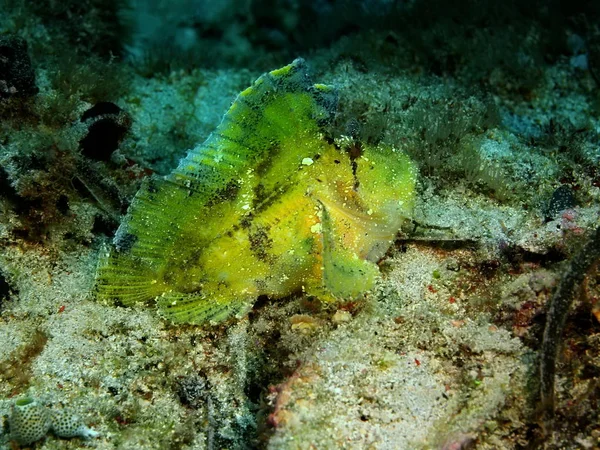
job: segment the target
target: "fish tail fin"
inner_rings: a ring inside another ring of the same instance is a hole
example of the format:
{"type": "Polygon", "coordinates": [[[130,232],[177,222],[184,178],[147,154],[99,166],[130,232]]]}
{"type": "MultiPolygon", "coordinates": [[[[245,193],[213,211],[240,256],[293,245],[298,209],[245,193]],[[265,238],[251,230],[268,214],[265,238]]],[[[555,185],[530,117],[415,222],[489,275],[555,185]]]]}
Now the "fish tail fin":
{"type": "Polygon", "coordinates": [[[160,294],[162,287],[153,277],[144,265],[129,254],[122,254],[114,250],[110,251],[106,245],[102,250],[97,268],[95,291],[97,299],[109,303],[130,306],[139,303],[145,303],[160,294]]]}
{"type": "Polygon", "coordinates": [[[223,296],[214,296],[203,293],[192,293],[188,294],[170,291],[162,294],[157,300],[157,304],[160,315],[173,322],[182,323],[202,324],[207,323],[216,324],[234,316],[240,318],[248,312],[252,305],[252,300],[245,298],[231,298],[223,296]]]}

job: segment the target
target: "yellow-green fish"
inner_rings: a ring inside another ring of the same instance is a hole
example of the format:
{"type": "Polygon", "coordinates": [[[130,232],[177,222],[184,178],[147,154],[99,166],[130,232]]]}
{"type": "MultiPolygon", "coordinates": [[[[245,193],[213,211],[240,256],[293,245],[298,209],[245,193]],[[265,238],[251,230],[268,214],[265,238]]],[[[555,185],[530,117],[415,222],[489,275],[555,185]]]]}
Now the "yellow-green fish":
{"type": "Polygon", "coordinates": [[[101,256],[97,276],[98,299],[124,305],[153,302],[163,316],[175,322],[200,323],[221,321],[233,315],[240,317],[250,309],[259,294],[277,298],[301,291],[325,301],[356,299],[373,287],[379,272],[375,263],[388,249],[403,221],[411,215],[416,177],[415,166],[406,155],[387,146],[355,146],[352,152],[339,148],[324,136],[323,127],[332,117],[337,106],[337,93],[332,87],[311,83],[304,61],[298,58],[292,64],[263,75],[250,87],[239,94],[220,124],[204,143],[191,150],[169,176],[149,179],[136,195],[109,249],[101,256]]]}

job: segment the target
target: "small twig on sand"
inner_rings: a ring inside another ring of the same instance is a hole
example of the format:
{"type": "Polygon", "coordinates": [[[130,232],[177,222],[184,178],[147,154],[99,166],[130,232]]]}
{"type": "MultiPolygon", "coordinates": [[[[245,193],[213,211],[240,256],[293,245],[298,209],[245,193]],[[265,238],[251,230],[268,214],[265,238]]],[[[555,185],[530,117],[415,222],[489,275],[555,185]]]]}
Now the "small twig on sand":
{"type": "Polygon", "coordinates": [[[586,275],[594,264],[600,259],[600,226],[584,246],[570,261],[549,304],[541,349],[540,362],[540,407],[539,411],[541,422],[546,435],[552,428],[554,413],[554,383],[556,368],[556,362],[567,315],[570,307],[586,275]]]}

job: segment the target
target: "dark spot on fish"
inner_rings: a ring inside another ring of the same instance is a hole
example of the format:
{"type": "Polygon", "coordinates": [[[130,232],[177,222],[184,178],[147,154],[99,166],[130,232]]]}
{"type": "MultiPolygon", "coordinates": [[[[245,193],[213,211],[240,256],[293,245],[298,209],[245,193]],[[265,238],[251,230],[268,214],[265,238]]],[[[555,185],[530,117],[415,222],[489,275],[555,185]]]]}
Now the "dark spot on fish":
{"type": "Polygon", "coordinates": [[[351,163],[353,177],[354,181],[353,188],[355,191],[358,189],[360,183],[357,176],[357,165],[356,160],[352,160],[351,163]]]}
{"type": "Polygon", "coordinates": [[[277,142],[271,142],[270,147],[266,150],[265,155],[262,160],[258,161],[255,167],[255,171],[257,175],[262,176],[266,174],[271,167],[273,162],[276,161],[280,150],[280,148],[277,142]]]}
{"type": "Polygon", "coordinates": [[[282,186],[276,185],[272,190],[270,194],[266,191],[263,185],[259,184],[254,190],[255,194],[253,201],[252,207],[255,213],[260,213],[264,211],[280,200],[281,197],[288,191],[291,186],[288,184],[282,186]]]}
{"type": "Polygon", "coordinates": [[[254,218],[254,214],[252,213],[248,213],[240,219],[240,226],[243,228],[249,228],[252,224],[252,222],[254,218]]]}
{"type": "Polygon", "coordinates": [[[362,148],[362,144],[358,141],[353,141],[352,145],[349,146],[346,150],[351,160],[354,160],[360,157],[362,154],[363,149],[362,148]]]}
{"type": "Polygon", "coordinates": [[[254,189],[253,207],[257,207],[256,206],[261,204],[265,199],[267,195],[266,190],[263,184],[259,183],[254,189]]]}
{"type": "Polygon", "coordinates": [[[240,185],[237,181],[233,180],[227,184],[225,188],[220,190],[216,192],[214,196],[209,199],[206,204],[207,207],[211,207],[217,204],[227,201],[235,199],[240,189],[240,185]]]}
{"type": "Polygon", "coordinates": [[[272,248],[272,240],[268,234],[269,228],[261,226],[257,226],[254,230],[249,231],[248,236],[249,238],[250,248],[252,252],[256,257],[258,259],[262,261],[267,261],[271,260],[272,256],[268,252],[269,249],[272,248]]]}
{"type": "Polygon", "coordinates": [[[357,175],[357,166],[356,159],[362,155],[362,144],[358,141],[354,141],[346,150],[351,160],[351,165],[354,181],[353,190],[357,190],[360,184],[357,175]]]}

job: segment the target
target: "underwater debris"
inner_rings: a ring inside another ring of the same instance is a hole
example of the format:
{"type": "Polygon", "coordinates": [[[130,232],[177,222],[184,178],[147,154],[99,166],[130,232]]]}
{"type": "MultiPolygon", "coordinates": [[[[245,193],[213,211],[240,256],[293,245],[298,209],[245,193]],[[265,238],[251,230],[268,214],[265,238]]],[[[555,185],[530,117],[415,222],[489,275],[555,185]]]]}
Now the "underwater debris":
{"type": "Polygon", "coordinates": [[[594,264],[600,259],[600,226],[580,251],[571,260],[556,290],[549,303],[540,356],[540,408],[539,412],[545,432],[549,432],[554,416],[554,383],[556,368],[556,360],[561,342],[561,338],[565,323],[570,306],[586,275],[594,264]]]}
{"type": "Polygon", "coordinates": [[[131,119],[123,110],[113,103],[109,102],[99,102],[85,112],[82,116],[81,121],[89,125],[87,134],[81,139],[80,143],[81,153],[88,158],[99,161],[109,161],[113,152],[117,149],[122,139],[129,129],[131,124],[131,119]]]}
{"type": "Polygon", "coordinates": [[[101,434],[86,426],[79,417],[70,411],[63,409],[60,410],[53,410],[51,417],[51,428],[54,434],[59,437],[66,438],[79,437],[85,439],[97,437],[101,434]]]}
{"type": "Polygon", "coordinates": [[[29,397],[24,397],[17,400],[13,405],[8,419],[10,439],[22,445],[26,445],[31,444],[45,437],[50,430],[58,437],[67,438],[78,437],[86,439],[98,437],[100,434],[86,426],[79,417],[68,411],[63,409],[51,409],[43,405],[33,398],[29,397]]]}
{"type": "Polygon", "coordinates": [[[12,35],[0,37],[0,99],[15,97],[28,97],[34,95],[38,92],[35,82],[35,74],[31,64],[27,49],[27,42],[20,37],[12,35]]]}
{"type": "Polygon", "coordinates": [[[545,218],[546,222],[550,221],[556,217],[561,212],[567,209],[572,208],[577,204],[572,189],[565,185],[560,185],[553,193],[546,209],[545,214],[545,218]]]}
{"type": "Polygon", "coordinates": [[[91,197],[102,211],[107,214],[107,218],[116,223],[119,223],[120,214],[123,214],[128,204],[126,199],[119,187],[114,180],[109,177],[94,164],[87,159],[83,158],[79,158],[76,162],[76,170],[73,176],[73,185],[80,194],[85,194],[91,197]]]}
{"type": "Polygon", "coordinates": [[[177,390],[177,394],[182,404],[187,406],[192,409],[198,409],[205,404],[208,394],[208,383],[205,377],[196,374],[185,378],[184,378],[178,382],[177,390]]]}
{"type": "Polygon", "coordinates": [[[11,439],[20,444],[27,445],[42,439],[48,432],[51,426],[51,418],[49,410],[32,398],[26,397],[17,400],[11,410],[8,420],[11,439]]]}
{"type": "Polygon", "coordinates": [[[330,87],[310,82],[303,59],[297,59],[292,64],[263,75],[254,84],[239,95],[218,127],[203,144],[190,151],[169,176],[148,180],[136,195],[110,249],[100,259],[97,277],[97,296],[99,300],[128,305],[156,300],[160,314],[174,322],[217,323],[229,317],[244,315],[259,295],[281,297],[300,290],[325,301],[360,296],[372,287],[379,272],[375,262],[384,255],[413,206],[416,169],[408,156],[388,146],[353,146],[358,152],[349,152],[335,146],[324,138],[323,127],[330,121],[337,104],[337,93],[330,87]]]}
{"type": "MultiPolygon", "coordinates": [[[[3,123],[0,150],[0,195],[3,209],[15,215],[18,220],[13,221],[8,228],[12,236],[34,242],[44,242],[51,235],[59,231],[65,238],[88,241],[91,237],[89,230],[82,228],[83,221],[90,225],[89,214],[80,214],[85,200],[92,199],[102,211],[97,213],[113,223],[109,226],[114,230],[126,210],[129,198],[139,186],[139,181],[132,179],[132,171],[121,161],[109,160],[131,124],[131,117],[114,104],[107,102],[99,102],[84,112],[76,111],[82,123],[74,122],[76,115],[68,119],[66,124],[62,121],[48,120],[48,116],[59,117],[60,113],[50,111],[47,102],[49,96],[46,92],[32,103],[29,119],[15,113],[9,122],[3,123]]],[[[75,93],[68,97],[79,105],[81,101],[75,93]]],[[[25,101],[17,102],[7,101],[2,104],[26,105],[25,101]]]]}

